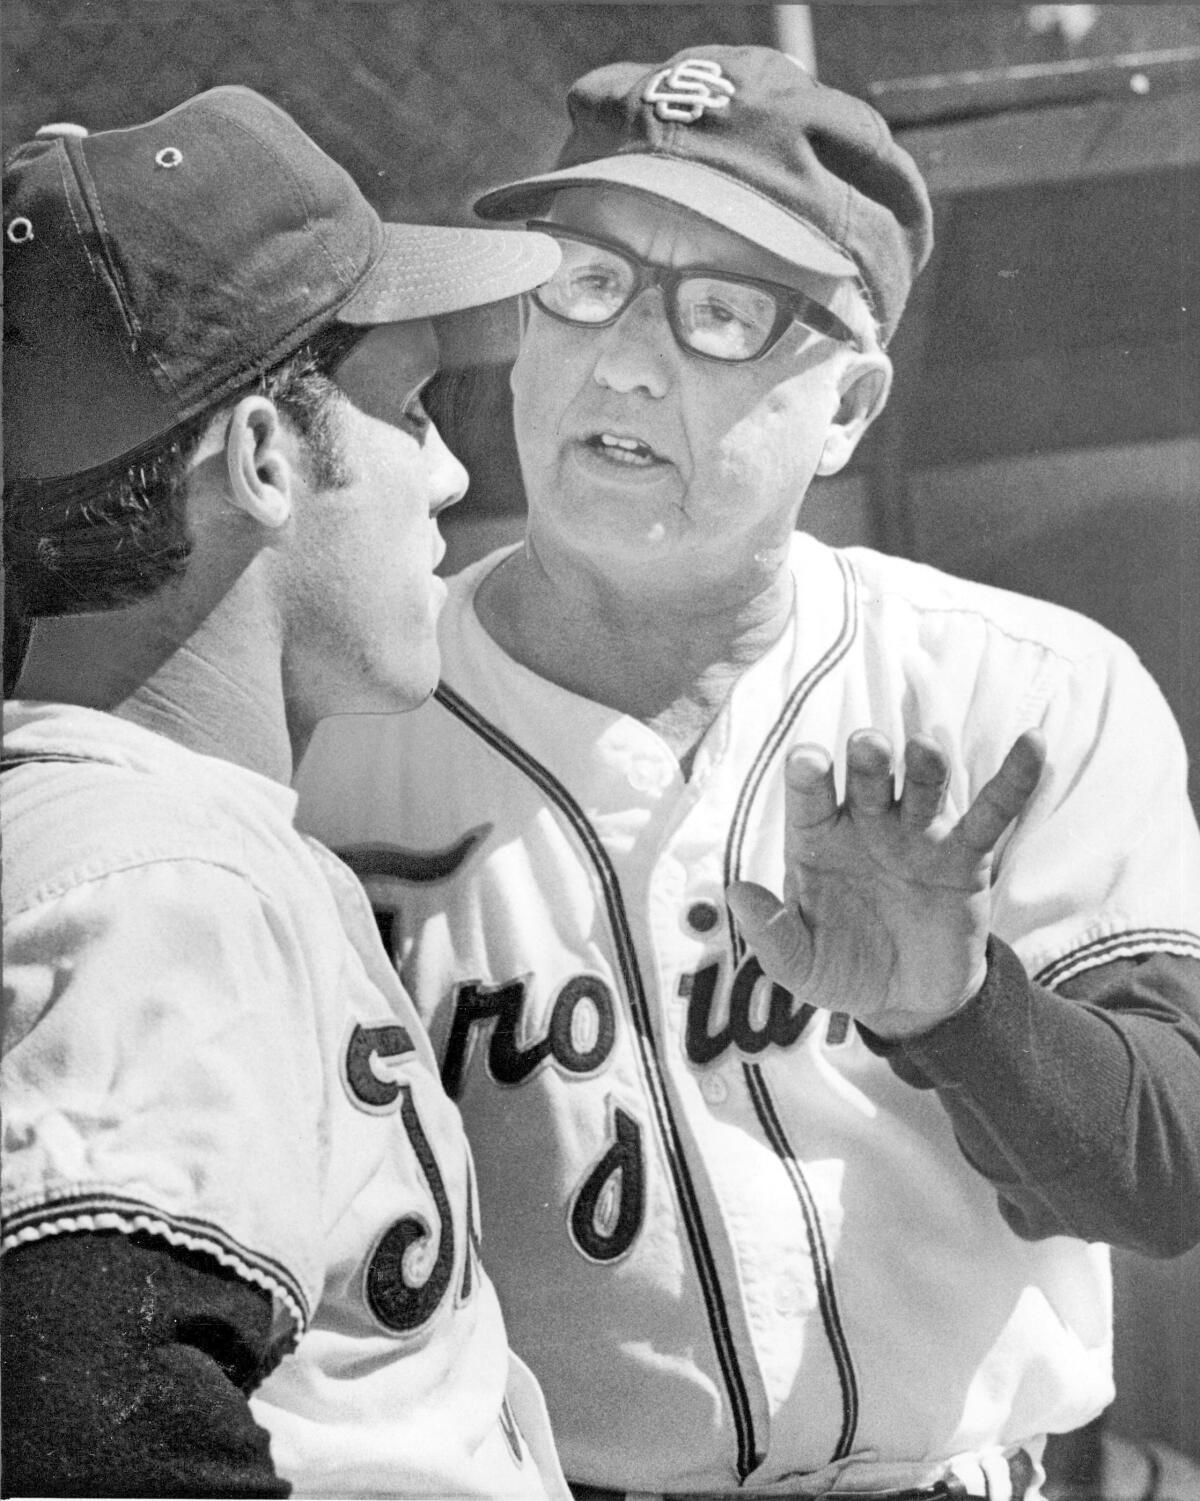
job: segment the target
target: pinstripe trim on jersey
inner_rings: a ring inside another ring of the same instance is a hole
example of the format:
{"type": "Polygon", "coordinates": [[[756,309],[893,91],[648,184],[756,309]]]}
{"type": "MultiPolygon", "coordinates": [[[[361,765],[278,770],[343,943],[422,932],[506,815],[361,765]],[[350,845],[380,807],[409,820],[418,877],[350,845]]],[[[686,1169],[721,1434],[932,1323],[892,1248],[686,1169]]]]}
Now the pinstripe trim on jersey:
{"type": "Polygon", "coordinates": [[[63,1196],[6,1214],[1,1249],[6,1251],[53,1235],[99,1231],[144,1232],[158,1236],[173,1245],[209,1254],[222,1265],[280,1299],[297,1325],[297,1336],[305,1331],[311,1318],[311,1307],[299,1280],[279,1261],[247,1248],[216,1225],[203,1219],[166,1213],[155,1206],[108,1191],[63,1196]]]}
{"type": "Polygon", "coordinates": [[[1053,988],[1092,968],[1117,960],[1161,952],[1200,959],[1200,936],[1186,930],[1170,928],[1140,928],[1094,940],[1043,967],[1033,978],[1035,983],[1049,988],[1053,988]]]}
{"type": "Polygon", "coordinates": [[[725,1300],[713,1254],[707,1238],[695,1185],[691,1180],[678,1127],[673,1117],[655,1045],[649,1006],[617,875],[598,835],[567,789],[544,767],[445,683],[439,684],[434,696],[445,709],[523,774],[559,809],[584,849],[599,877],[647,1088],[659,1134],[665,1148],[694,1263],[698,1273],[714,1345],[726,1387],[737,1438],[737,1475],[743,1481],[762,1460],[756,1449],[749,1395],[740,1366],[725,1300]]]}
{"type": "Polygon", "coordinates": [[[745,1064],[743,1070],[752,1102],[764,1133],[786,1170],[800,1204],[810,1245],[818,1292],[820,1311],[842,1389],[843,1419],[841,1433],[829,1462],[845,1459],[852,1451],[859,1421],[860,1401],[856,1377],[834,1290],[831,1264],[821,1222],[811,1190],[789,1142],[759,1065],[745,1064]]]}
{"type": "MultiPolygon", "coordinates": [[[[848,1341],[839,1312],[832,1267],[814,1196],[783,1129],[760,1066],[743,1062],[743,1074],[764,1134],[786,1171],[798,1199],[807,1231],[821,1316],[841,1386],[844,1424],[832,1460],[844,1459],[852,1450],[858,1427],[860,1399],[848,1341]]],[[[773,762],[781,753],[801,711],[814,689],[846,655],[858,634],[857,580],[846,559],[836,556],[843,587],[843,616],[836,637],[815,664],[799,679],[759,749],[739,793],[727,839],[724,872],[726,886],[739,877],[752,806],[773,762]]],[[[733,969],[737,967],[746,949],[731,913],[728,920],[733,969]]]]}
{"type": "MultiPolygon", "coordinates": [[[[772,762],[780,752],[800,712],[811,693],[847,653],[858,633],[857,581],[847,561],[835,555],[843,583],[843,615],[838,634],[822,656],[799,680],[786,701],[776,721],[762,743],[740,791],[731,822],[726,847],[724,874],[725,885],[738,878],[752,804],[772,762]]],[[[731,950],[735,967],[743,955],[745,946],[731,913],[728,918],[731,950]]]]}
{"type": "Polygon", "coordinates": [[[76,763],[107,764],[100,758],[85,754],[63,753],[32,753],[5,753],[0,760],[0,772],[6,772],[28,764],[53,763],[76,763]]]}

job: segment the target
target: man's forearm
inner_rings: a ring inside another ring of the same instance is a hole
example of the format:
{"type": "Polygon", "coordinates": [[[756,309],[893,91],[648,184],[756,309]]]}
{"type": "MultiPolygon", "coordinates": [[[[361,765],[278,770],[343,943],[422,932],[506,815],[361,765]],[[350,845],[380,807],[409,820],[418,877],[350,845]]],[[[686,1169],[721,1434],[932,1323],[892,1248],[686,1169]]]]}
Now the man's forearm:
{"type": "Polygon", "coordinates": [[[997,1188],[1002,1212],[1017,1233],[1029,1239],[1065,1233],[1155,1255],[1177,1255],[1200,1241],[1200,961],[1168,954],[1118,961],[1087,971],[1055,993],[1031,983],[1011,949],[994,939],[989,947],[988,977],[980,993],[956,1015],[915,1039],[877,1048],[911,1084],[937,1088],[967,1159],[997,1188]]]}

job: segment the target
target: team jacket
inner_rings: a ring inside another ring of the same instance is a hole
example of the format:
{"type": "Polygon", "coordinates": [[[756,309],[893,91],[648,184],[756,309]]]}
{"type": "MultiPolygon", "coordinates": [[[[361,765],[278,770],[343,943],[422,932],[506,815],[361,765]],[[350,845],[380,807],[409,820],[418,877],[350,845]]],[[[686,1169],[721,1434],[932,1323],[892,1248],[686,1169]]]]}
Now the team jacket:
{"type": "Polygon", "coordinates": [[[298,1494],[508,1498],[562,1496],[537,1387],[510,1355],[495,1293],[480,1264],[472,1164],[457,1110],[444,1094],[426,1036],[380,945],[372,913],[354,876],[324,848],[293,831],[294,792],[103,713],[55,705],[13,704],[6,711],[4,798],[5,981],[3,1210],[5,1250],[45,1237],[104,1230],[143,1233],[207,1255],[274,1298],[280,1336],[292,1349],[251,1400],[256,1419],[271,1435],[272,1461],[298,1494]],[[544,1487],[530,1442],[547,1466],[544,1487]]]}
{"type": "Polygon", "coordinates": [[[920,728],[953,749],[951,811],[961,814],[1024,726],[1046,730],[1050,766],[1033,804],[1001,850],[994,884],[994,930],[1042,985],[1057,986],[1120,957],[1200,954],[1200,841],[1186,803],[1181,739],[1159,693],[1130,651],[1101,628],[1070,613],[858,549],[838,553],[798,536],[793,557],[797,602],[789,630],[738,682],[699,750],[688,782],[659,738],[641,723],[547,683],[505,656],[480,627],[470,600],[497,554],[456,578],[442,619],[443,687],[416,715],[329,722],[302,769],[300,819],[359,868],[435,1044],[447,1089],[461,1104],[475,1150],[490,1257],[515,1345],[542,1380],[568,1476],[637,1490],[789,1490],[920,1483],[957,1456],[990,1453],[1080,1425],[1112,1400],[1109,1255],[1078,1235],[1016,1230],[1005,1197],[966,1160],[939,1092],[905,1082],[835,1007],[815,1011],[766,981],[728,918],[722,891],[738,876],[782,889],[782,761],[793,742],[819,741],[840,757],[850,731],[873,725],[899,746],[920,728]]]}

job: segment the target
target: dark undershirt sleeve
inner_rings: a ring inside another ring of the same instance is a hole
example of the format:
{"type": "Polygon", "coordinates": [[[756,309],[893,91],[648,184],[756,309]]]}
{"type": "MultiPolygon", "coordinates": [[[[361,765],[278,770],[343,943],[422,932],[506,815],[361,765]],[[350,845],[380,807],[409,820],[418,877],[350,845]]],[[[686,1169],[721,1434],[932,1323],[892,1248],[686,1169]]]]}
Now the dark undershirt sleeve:
{"type": "Polygon", "coordinates": [[[246,1399],[273,1365],[271,1298],[202,1255],[176,1249],[153,1236],[98,1232],[61,1234],[14,1248],[2,1258],[3,1494],[46,1496],[145,1496],[284,1497],[291,1493],[272,1466],[267,1434],[255,1424],[246,1399]]]}
{"type": "Polygon", "coordinates": [[[1052,992],[1029,981],[1014,951],[994,937],[989,943],[987,979],[979,994],[960,1011],[919,1038],[888,1044],[860,1028],[869,1047],[886,1057],[897,1075],[916,1087],[935,1088],[950,1117],[963,1155],[997,1190],[1001,1212],[1015,1233],[1030,1240],[1065,1234],[1156,1256],[1178,1255],[1200,1242],[1200,961],[1162,952],[1098,966],[1052,992]]]}

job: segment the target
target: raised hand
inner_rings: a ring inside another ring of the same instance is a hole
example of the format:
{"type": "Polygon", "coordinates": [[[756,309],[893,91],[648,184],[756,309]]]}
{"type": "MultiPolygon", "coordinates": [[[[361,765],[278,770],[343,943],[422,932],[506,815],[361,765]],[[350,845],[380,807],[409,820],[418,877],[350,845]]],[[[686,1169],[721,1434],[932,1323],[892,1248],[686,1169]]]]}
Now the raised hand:
{"type": "Polygon", "coordinates": [[[947,755],[930,736],[914,736],[905,747],[903,788],[897,797],[890,742],[879,732],[862,729],[848,739],[845,801],[838,804],[831,758],[821,746],[794,747],[786,763],[785,878],[783,901],[753,882],[733,882],[728,891],[730,908],[766,974],[805,1002],[852,1015],[883,1037],[897,1038],[925,1031],[960,1008],[983,984],[991,910],[990,877],[995,848],[1002,834],[1026,807],[1044,770],[1045,746],[1039,731],[1020,734],[995,774],[956,823],[943,812],[950,770],[947,755]]]}

